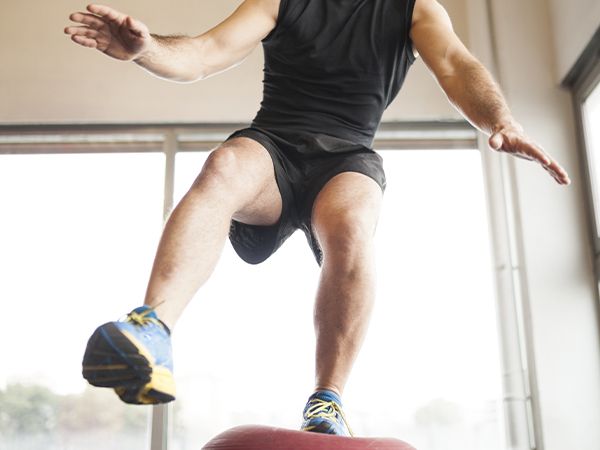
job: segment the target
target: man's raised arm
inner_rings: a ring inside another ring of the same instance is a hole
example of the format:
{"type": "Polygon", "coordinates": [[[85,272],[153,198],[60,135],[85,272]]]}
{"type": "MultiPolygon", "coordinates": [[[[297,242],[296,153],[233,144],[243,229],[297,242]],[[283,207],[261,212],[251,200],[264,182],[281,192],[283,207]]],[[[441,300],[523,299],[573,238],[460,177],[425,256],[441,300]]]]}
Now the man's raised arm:
{"type": "Polygon", "coordinates": [[[522,158],[539,162],[555,179],[560,184],[569,184],[570,180],[565,170],[536,144],[525,136],[522,128],[512,115],[499,88],[488,71],[466,48],[454,32],[449,18],[443,7],[435,0],[416,0],[411,31],[411,38],[415,47],[451,101],[472,124],[490,136],[488,145],[495,150],[503,151],[522,158]]]}
{"type": "Polygon", "coordinates": [[[130,16],[103,5],[89,5],[86,12],[71,13],[70,19],[80,25],[66,27],[64,31],[76,43],[89,48],[95,48],[111,57],[126,61],[133,61],[156,76],[173,81],[188,82],[199,80],[224,71],[242,62],[258,44],[276,26],[279,0],[245,0],[229,17],[215,27],[196,37],[178,36],[159,36],[150,33],[146,25],[130,16]]]}

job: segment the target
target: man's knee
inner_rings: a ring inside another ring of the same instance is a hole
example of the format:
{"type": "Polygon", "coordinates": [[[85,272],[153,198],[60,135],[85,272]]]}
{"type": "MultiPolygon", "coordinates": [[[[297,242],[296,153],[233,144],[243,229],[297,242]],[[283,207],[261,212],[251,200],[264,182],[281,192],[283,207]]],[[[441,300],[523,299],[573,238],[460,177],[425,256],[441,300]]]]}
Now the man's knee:
{"type": "Polygon", "coordinates": [[[236,153],[236,148],[232,146],[221,146],[210,153],[206,160],[198,177],[193,184],[192,188],[208,184],[213,186],[224,187],[231,189],[235,189],[244,174],[240,167],[239,157],[236,153]]]}
{"type": "Polygon", "coordinates": [[[282,202],[276,182],[271,158],[267,151],[259,144],[246,138],[235,138],[226,142],[210,153],[199,175],[189,190],[188,195],[200,197],[206,195],[217,201],[219,205],[230,209],[233,218],[253,225],[271,225],[280,217],[282,202]]]}
{"type": "Polygon", "coordinates": [[[372,250],[376,218],[372,217],[365,217],[364,212],[358,211],[333,211],[329,214],[323,215],[312,224],[320,245],[323,251],[323,255],[326,260],[332,258],[339,262],[344,261],[350,263],[358,260],[372,250]]]}
{"type": "Polygon", "coordinates": [[[372,180],[361,174],[348,173],[336,177],[329,182],[317,197],[313,208],[312,219],[313,230],[323,251],[324,259],[335,258],[337,265],[340,261],[359,261],[364,255],[372,250],[374,236],[381,204],[381,190],[372,180]]]}

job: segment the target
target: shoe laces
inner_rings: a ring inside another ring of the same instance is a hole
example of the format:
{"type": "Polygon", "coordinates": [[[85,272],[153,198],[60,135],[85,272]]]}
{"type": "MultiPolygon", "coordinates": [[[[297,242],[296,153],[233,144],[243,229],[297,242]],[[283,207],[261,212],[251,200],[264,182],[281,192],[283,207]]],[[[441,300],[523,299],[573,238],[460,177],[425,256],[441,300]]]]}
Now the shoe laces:
{"type": "Polygon", "coordinates": [[[141,313],[133,311],[127,314],[125,321],[134,323],[138,325],[143,326],[152,323],[160,326],[160,322],[157,318],[149,317],[147,316],[154,311],[155,307],[151,307],[141,313]]]}
{"type": "Polygon", "coordinates": [[[343,411],[337,402],[333,401],[327,401],[319,398],[315,398],[310,401],[308,407],[304,415],[306,419],[319,418],[329,419],[338,421],[338,414],[347,428],[351,436],[354,435],[349,426],[343,411]]]}

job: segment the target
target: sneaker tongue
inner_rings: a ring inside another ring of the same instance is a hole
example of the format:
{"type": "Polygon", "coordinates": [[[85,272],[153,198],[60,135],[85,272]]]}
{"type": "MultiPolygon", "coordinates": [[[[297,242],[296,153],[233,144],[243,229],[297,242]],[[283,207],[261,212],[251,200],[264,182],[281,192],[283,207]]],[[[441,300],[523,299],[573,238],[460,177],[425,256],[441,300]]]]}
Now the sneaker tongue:
{"type": "Polygon", "coordinates": [[[333,401],[339,405],[340,407],[342,406],[342,402],[340,397],[335,392],[327,390],[319,390],[312,395],[311,398],[318,398],[325,401],[333,401]]]}
{"type": "Polygon", "coordinates": [[[147,317],[158,319],[156,312],[152,310],[152,308],[146,305],[144,305],[134,309],[132,312],[134,312],[138,314],[142,314],[147,317]]]}

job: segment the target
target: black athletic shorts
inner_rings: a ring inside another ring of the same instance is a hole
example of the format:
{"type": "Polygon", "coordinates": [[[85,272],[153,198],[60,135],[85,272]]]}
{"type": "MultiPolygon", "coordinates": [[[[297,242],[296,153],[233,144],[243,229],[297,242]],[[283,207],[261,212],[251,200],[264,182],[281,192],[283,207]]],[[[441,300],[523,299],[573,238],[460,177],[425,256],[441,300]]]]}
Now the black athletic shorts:
{"type": "Polygon", "coordinates": [[[343,172],[357,172],[368,176],[375,180],[384,192],[386,183],[381,156],[371,149],[361,145],[320,135],[316,136],[306,133],[283,136],[281,132],[277,134],[261,128],[249,127],[234,132],[226,140],[238,137],[247,137],[261,144],[269,153],[273,162],[276,181],[282,198],[282,210],[280,219],[276,224],[269,226],[252,225],[232,220],[229,236],[234,249],[243,260],[252,264],[261,263],[274,253],[297,228],[304,232],[319,266],[322,262],[322,252],[311,226],[312,206],[319,192],[330,179],[343,172]],[[339,143],[345,143],[343,149],[339,143]],[[335,148],[330,146],[333,141],[335,148]]]}

